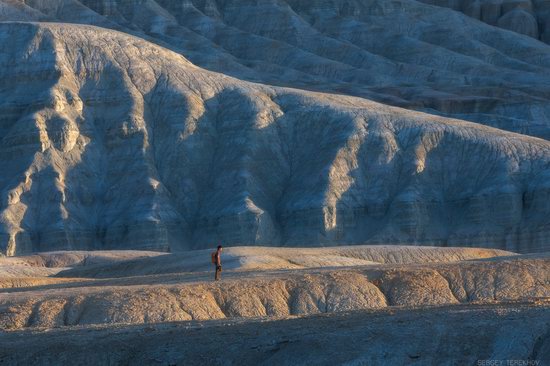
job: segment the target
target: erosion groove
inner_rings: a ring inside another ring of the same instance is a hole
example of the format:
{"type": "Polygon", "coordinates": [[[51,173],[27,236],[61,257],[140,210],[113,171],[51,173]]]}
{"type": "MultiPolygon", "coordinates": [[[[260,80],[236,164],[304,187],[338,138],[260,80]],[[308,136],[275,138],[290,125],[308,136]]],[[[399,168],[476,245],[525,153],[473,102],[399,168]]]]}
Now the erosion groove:
{"type": "MultiPolygon", "coordinates": [[[[213,243],[282,246],[306,246],[374,243],[479,246],[526,252],[544,251],[548,244],[550,201],[550,142],[471,123],[386,106],[364,99],[253,84],[200,69],[179,54],[127,34],[85,25],[0,22],[1,37],[0,76],[8,87],[0,104],[3,133],[0,148],[0,169],[6,173],[0,179],[0,250],[8,255],[57,250],[130,249],[176,251],[205,248],[213,243]]],[[[541,96],[545,78],[531,76],[541,96]]]]}
{"type": "MultiPolygon", "coordinates": [[[[130,33],[178,52],[200,67],[256,82],[360,96],[394,105],[448,115],[512,131],[546,138],[550,137],[548,120],[549,111],[548,45],[534,39],[549,40],[548,0],[459,0],[422,0],[442,7],[431,6],[415,0],[400,0],[389,2],[385,0],[269,0],[260,2],[248,0],[149,0],[111,0],[107,3],[96,0],[50,0],[46,2],[15,0],[2,0],[3,7],[12,10],[0,12],[0,20],[43,21],[89,24],[130,33]]],[[[153,98],[148,104],[153,115],[158,100],[171,104],[171,100],[153,98]]]]}
{"type": "Polygon", "coordinates": [[[550,366],[550,0],[0,0],[0,365],[178,364],[203,365],[338,365],[481,364],[501,360],[550,366]],[[218,245],[223,270],[211,263],[211,253],[218,245]]]}
{"type": "Polygon", "coordinates": [[[230,272],[222,283],[196,281],[205,278],[203,274],[188,279],[180,274],[146,276],[99,280],[89,279],[85,282],[63,282],[55,284],[37,284],[33,287],[5,289],[0,301],[0,328],[6,329],[111,323],[153,323],[182,320],[201,320],[240,317],[276,317],[379,308],[390,306],[426,306],[468,303],[504,302],[550,297],[550,268],[548,260],[519,256],[489,260],[409,265],[373,265],[360,268],[291,270],[270,272],[263,274],[244,272],[230,272]]]}

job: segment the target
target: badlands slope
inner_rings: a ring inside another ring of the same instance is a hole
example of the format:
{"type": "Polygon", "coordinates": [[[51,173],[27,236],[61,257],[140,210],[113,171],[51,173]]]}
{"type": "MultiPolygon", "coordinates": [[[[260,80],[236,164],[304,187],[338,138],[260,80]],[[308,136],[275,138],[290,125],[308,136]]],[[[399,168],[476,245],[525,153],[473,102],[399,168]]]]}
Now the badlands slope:
{"type": "Polygon", "coordinates": [[[550,43],[550,1],[546,0],[438,0],[421,0],[426,3],[447,7],[459,11],[461,11],[474,18],[493,25],[538,39],[546,43],[550,43]]]}
{"type": "MultiPolygon", "coordinates": [[[[522,252],[542,251],[548,248],[550,201],[550,141],[472,123],[391,107],[361,98],[312,92],[250,83],[199,68],[179,54],[128,34],[90,26],[48,23],[0,22],[0,95],[0,171],[0,249],[8,255],[55,250],[126,249],[178,251],[211,247],[213,243],[282,246],[323,246],[335,244],[388,243],[492,247],[522,252]]],[[[550,60],[543,52],[547,46],[530,39],[518,38],[515,50],[532,62],[527,75],[520,72],[526,66],[501,56],[493,63],[510,62],[501,76],[509,80],[524,80],[532,91],[541,96],[548,85],[544,71],[550,60]]]]}
{"type": "Polygon", "coordinates": [[[0,363],[13,365],[148,364],[176,365],[317,364],[479,364],[478,360],[532,360],[538,365],[550,362],[549,300],[550,296],[550,48],[546,41],[545,1],[459,1],[367,0],[0,0],[0,363]],[[214,283],[209,248],[225,244],[223,281],[214,283]]]}
{"type": "Polygon", "coordinates": [[[549,46],[528,35],[517,34],[539,32],[547,38],[548,1],[544,0],[495,0],[471,1],[425,0],[442,6],[433,6],[412,0],[268,0],[264,1],[244,0],[79,0],[0,0],[0,20],[44,21],[89,24],[130,33],[174,50],[201,67],[251,81],[334,93],[360,96],[389,104],[468,120],[515,132],[550,139],[550,65],[549,46]],[[539,16],[540,26],[531,24],[535,13],[539,16]],[[470,7],[480,7],[479,13],[470,11],[470,7]],[[465,11],[470,17],[446,7],[465,11]],[[484,24],[473,18],[479,18],[491,25],[484,24]],[[514,28],[515,33],[502,29],[514,28]]]}
{"type": "Polygon", "coordinates": [[[42,253],[24,257],[0,259],[0,342],[0,363],[15,365],[155,364],[240,365],[377,364],[445,363],[472,364],[485,359],[539,360],[543,365],[549,361],[550,327],[548,312],[550,293],[550,262],[547,254],[522,255],[491,249],[354,246],[316,249],[242,247],[228,248],[223,257],[224,269],[222,282],[214,282],[207,251],[173,254],[146,252],[68,252],[42,253]],[[53,270],[22,273],[20,267],[53,270]],[[4,277],[17,271],[18,276],[4,277]]]}

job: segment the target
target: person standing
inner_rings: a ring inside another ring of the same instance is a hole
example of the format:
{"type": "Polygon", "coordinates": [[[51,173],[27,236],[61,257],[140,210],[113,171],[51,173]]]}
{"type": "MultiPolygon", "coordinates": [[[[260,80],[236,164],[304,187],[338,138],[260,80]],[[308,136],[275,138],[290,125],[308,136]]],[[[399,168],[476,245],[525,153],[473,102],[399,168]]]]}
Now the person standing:
{"type": "Polygon", "coordinates": [[[215,265],[215,281],[217,281],[221,279],[222,266],[221,265],[221,255],[222,249],[223,249],[221,245],[218,245],[217,250],[211,254],[212,263],[215,265]]]}

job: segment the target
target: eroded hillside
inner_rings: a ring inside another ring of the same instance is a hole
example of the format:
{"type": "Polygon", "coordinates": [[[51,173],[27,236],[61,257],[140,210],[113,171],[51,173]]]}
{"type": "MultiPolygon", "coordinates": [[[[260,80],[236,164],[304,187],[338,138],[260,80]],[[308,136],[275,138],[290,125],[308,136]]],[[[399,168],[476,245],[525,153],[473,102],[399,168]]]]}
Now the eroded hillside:
{"type": "Polygon", "coordinates": [[[1,0],[0,20],[45,21],[88,24],[123,31],[169,48],[183,55],[198,66],[251,81],[320,91],[359,96],[393,105],[464,119],[510,131],[550,139],[550,72],[549,46],[536,40],[532,36],[547,38],[548,2],[544,0],[484,1],[453,1],[425,0],[443,6],[438,7],[411,0],[269,0],[265,1],[245,0],[108,0],[1,0]],[[450,9],[462,10],[470,16],[450,9]],[[503,30],[511,27],[516,33],[503,30]]]}
{"type": "Polygon", "coordinates": [[[526,251],[543,250],[548,234],[550,142],[461,121],[390,107],[363,99],[252,84],[197,68],[182,56],[132,36],[95,27],[59,24],[2,23],[1,77],[6,86],[0,108],[3,117],[0,167],[5,173],[0,180],[2,191],[2,249],[9,254],[62,249],[127,249],[180,250],[203,247],[214,242],[280,245],[327,245],[333,243],[405,243],[480,246],[526,251]]]}

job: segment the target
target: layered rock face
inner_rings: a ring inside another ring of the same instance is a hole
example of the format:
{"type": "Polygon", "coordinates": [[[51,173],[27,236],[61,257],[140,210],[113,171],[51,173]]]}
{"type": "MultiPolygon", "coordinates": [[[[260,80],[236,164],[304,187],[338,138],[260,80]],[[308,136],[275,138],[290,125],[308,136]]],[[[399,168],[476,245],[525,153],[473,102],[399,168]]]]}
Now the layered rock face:
{"type": "MultiPolygon", "coordinates": [[[[62,24],[0,23],[0,134],[1,250],[9,255],[57,249],[132,249],[180,250],[209,247],[214,243],[307,246],[349,243],[405,243],[496,247],[520,251],[545,250],[550,233],[550,142],[472,123],[405,110],[354,97],[316,93],[250,83],[199,68],[179,54],[126,34],[90,26],[62,24]]],[[[536,70],[548,70],[550,59],[527,54],[539,63],[530,70],[535,87],[548,77],[536,70]]],[[[519,77],[521,71],[509,71],[508,78],[519,77]]],[[[536,48],[527,41],[522,46],[536,48]]]]}
{"type": "MultiPolygon", "coordinates": [[[[388,104],[467,120],[514,132],[550,139],[550,47],[528,36],[507,32],[445,7],[436,7],[411,0],[388,1],[384,0],[269,0],[260,2],[249,0],[130,0],[80,0],[2,0],[4,14],[0,9],[0,20],[35,20],[90,24],[119,30],[136,35],[176,51],[198,66],[250,81],[363,97],[388,104]]],[[[515,2],[481,2],[482,17],[490,24],[512,27],[521,32],[534,35],[529,5],[514,7],[515,2]]],[[[548,19],[548,2],[537,1],[530,7],[544,19],[548,19]]],[[[458,9],[467,6],[465,1],[447,2],[435,2],[458,9]]],[[[545,33],[541,22],[537,32],[545,33]]]]}
{"type": "Polygon", "coordinates": [[[550,43],[550,1],[546,0],[420,0],[423,2],[440,6],[448,7],[466,14],[491,25],[496,26],[522,34],[538,39],[546,43],[550,43]]]}

